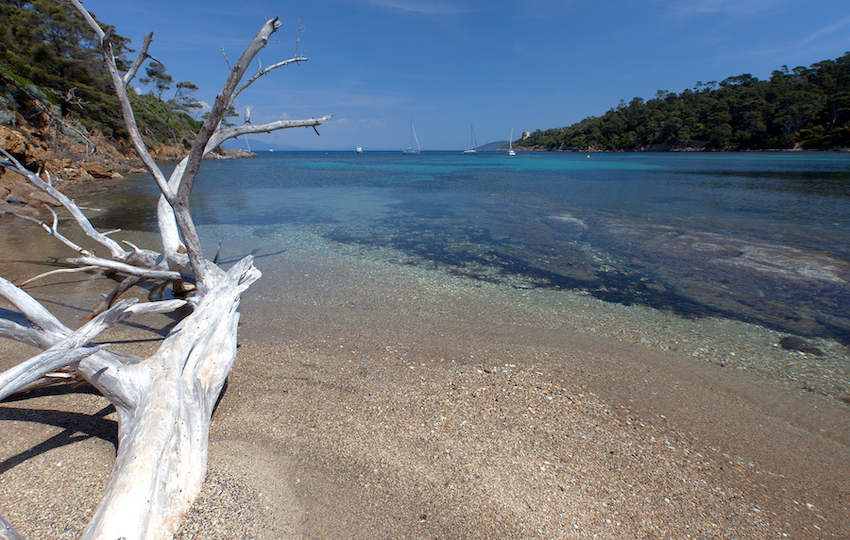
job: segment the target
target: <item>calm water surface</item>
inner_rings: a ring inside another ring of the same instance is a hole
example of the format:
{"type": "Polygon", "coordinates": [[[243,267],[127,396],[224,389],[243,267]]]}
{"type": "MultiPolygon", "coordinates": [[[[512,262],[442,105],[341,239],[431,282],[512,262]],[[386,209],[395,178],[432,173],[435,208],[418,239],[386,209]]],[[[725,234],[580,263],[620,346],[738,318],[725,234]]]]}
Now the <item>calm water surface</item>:
{"type": "MultiPolygon", "coordinates": [[[[779,331],[850,342],[850,153],[661,154],[522,154],[484,153],[474,156],[437,152],[408,156],[395,152],[275,152],[252,159],[205,162],[193,193],[194,215],[200,225],[224,225],[252,228],[256,235],[272,237],[275,224],[304,226],[336,242],[393,248],[409,254],[415,262],[481,280],[511,284],[516,287],[578,289],[606,301],[650,306],[688,317],[714,316],[759,324],[779,331]]],[[[152,180],[142,178],[111,194],[113,208],[97,221],[102,226],[133,230],[154,228],[152,180]]]]}

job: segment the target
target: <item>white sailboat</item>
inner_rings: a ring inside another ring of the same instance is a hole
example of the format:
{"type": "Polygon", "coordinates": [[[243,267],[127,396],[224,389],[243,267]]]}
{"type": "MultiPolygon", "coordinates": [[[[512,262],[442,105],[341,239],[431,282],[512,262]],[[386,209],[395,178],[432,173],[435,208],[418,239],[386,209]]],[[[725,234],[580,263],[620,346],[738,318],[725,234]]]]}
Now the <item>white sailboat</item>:
{"type": "Polygon", "coordinates": [[[363,153],[363,150],[362,146],[358,145],[356,147],[356,153],[363,153]]]}
{"type": "MultiPolygon", "coordinates": [[[[246,107],[246,110],[244,116],[244,125],[251,125],[250,114],[250,107],[246,107]]],[[[241,149],[244,151],[251,152],[250,146],[248,142],[247,136],[246,134],[243,138],[245,142],[246,147],[241,149]]]]}
{"type": "Polygon", "coordinates": [[[474,131],[473,127],[471,125],[471,145],[469,149],[463,151],[463,154],[477,154],[477,149],[476,151],[477,144],[475,140],[474,131]]]}
{"type": "Polygon", "coordinates": [[[415,130],[411,119],[411,144],[412,145],[402,150],[404,154],[420,154],[421,150],[415,130]]]}
{"type": "Polygon", "coordinates": [[[516,154],[512,147],[512,140],[513,128],[511,128],[511,133],[509,141],[509,147],[507,153],[508,156],[515,156],[516,154]]]}

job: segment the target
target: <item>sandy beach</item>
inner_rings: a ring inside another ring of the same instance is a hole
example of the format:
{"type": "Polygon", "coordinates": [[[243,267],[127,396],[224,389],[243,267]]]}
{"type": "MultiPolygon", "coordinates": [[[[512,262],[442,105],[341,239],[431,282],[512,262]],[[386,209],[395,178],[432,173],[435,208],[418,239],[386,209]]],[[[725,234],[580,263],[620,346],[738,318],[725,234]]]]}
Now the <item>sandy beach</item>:
{"type": "MultiPolygon", "coordinates": [[[[832,380],[799,384],[774,376],[764,359],[788,358],[786,364],[846,360],[847,348],[823,342],[826,359],[776,347],[779,334],[739,322],[683,319],[644,308],[610,305],[579,294],[497,286],[405,264],[393,254],[365,259],[352,248],[328,245],[319,249],[294,233],[284,252],[257,257],[265,277],[244,295],[239,356],[212,421],[208,479],[177,537],[185,539],[405,539],[840,538],[850,537],[850,405],[810,387],[847,383],[840,368],[832,380]]],[[[85,389],[62,388],[9,399],[0,405],[0,508],[27,539],[78,537],[107,480],[115,450],[115,420],[106,400],[85,389]]],[[[114,328],[101,340],[146,357],[174,321],[153,315],[114,328]]],[[[72,319],[83,315],[71,308],[82,296],[110,289],[106,279],[72,284],[77,298],[56,280],[30,291],[72,319]]],[[[0,370],[30,355],[23,346],[4,342],[0,370]]],[[[260,239],[245,238],[239,248],[248,253],[260,239]]],[[[18,259],[39,260],[37,254],[21,254],[18,259]]]]}

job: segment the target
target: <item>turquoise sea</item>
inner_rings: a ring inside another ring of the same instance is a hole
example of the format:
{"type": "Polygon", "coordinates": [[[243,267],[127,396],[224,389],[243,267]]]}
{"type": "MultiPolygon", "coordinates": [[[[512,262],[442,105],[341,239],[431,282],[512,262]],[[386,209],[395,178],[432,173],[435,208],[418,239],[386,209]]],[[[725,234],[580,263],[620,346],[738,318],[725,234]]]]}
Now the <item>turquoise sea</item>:
{"type": "MultiPolygon", "coordinates": [[[[252,159],[205,161],[192,198],[198,225],[239,227],[268,240],[267,252],[274,252],[275,226],[301,227],[337,244],[397,250],[407,255],[405,265],[420,265],[486,282],[507,284],[520,289],[578,290],[606,302],[650,307],[686,318],[709,317],[739,321],[806,338],[823,338],[850,345],[850,153],[521,153],[513,158],[496,152],[471,156],[448,152],[426,152],[413,156],[395,152],[357,153],[353,152],[269,152],[252,159]]],[[[111,202],[96,224],[105,228],[154,229],[154,184],[144,175],[110,192],[111,202]]]]}
{"type": "MultiPolygon", "coordinates": [[[[238,360],[211,427],[212,456],[221,471],[257,471],[244,478],[265,478],[262,500],[280,499],[289,536],[382,531],[432,531],[437,538],[468,530],[445,518],[449,507],[480,514],[497,528],[504,517],[573,534],[572,512],[585,518],[579,535],[617,535],[620,520],[634,531],[682,514],[681,534],[735,536],[743,522],[804,538],[847,537],[846,450],[850,441],[850,153],[645,154],[485,153],[479,154],[352,152],[268,152],[255,158],[204,162],[192,196],[193,212],[206,253],[225,267],[251,253],[263,277],[242,294],[238,360]],[[447,495],[448,479],[465,495],[447,495]],[[292,516],[290,498],[303,513],[292,516]]],[[[111,183],[108,191],[76,198],[97,228],[139,246],[157,249],[154,182],[146,173],[111,183]]],[[[3,276],[17,282],[61,267],[73,253],[32,222],[0,219],[3,276]]],[[[101,272],[52,273],[25,288],[70,327],[78,327],[118,280],[101,272]]],[[[102,335],[108,346],[145,356],[153,353],[177,321],[171,314],[129,318],[102,335]]],[[[64,396],[5,407],[11,445],[43,411],[62,416],[64,396]]],[[[40,451],[11,471],[28,487],[31,467],[56,467],[54,448],[81,427],[50,424],[40,451]]],[[[64,216],[58,228],[81,246],[97,248],[64,216]]],[[[93,466],[107,465],[114,449],[108,439],[93,466]]],[[[70,437],[80,444],[96,443],[99,435],[94,430],[70,437]]],[[[27,351],[8,345],[2,360],[15,359],[27,351]]],[[[124,296],[146,300],[145,282],[124,296]]],[[[90,413],[102,418],[103,401],[91,401],[90,413]]],[[[525,539],[545,534],[517,527],[525,539]]]]}

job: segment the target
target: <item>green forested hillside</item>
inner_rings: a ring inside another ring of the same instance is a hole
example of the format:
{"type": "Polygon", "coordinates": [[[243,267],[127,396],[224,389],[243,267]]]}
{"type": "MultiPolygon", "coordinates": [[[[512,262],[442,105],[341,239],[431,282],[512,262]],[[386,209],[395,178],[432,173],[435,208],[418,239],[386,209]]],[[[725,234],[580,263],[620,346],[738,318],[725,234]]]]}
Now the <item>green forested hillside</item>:
{"type": "Polygon", "coordinates": [[[533,132],[530,138],[514,143],[519,148],[550,150],[604,150],[608,151],[663,150],[701,148],[722,150],[773,149],[803,148],[808,149],[850,148],[850,53],[845,53],[842,57],[817,63],[807,68],[799,67],[789,70],[785,67],[773,72],[769,80],[761,81],[747,74],[729,78],[719,82],[697,83],[693,89],[687,89],[679,94],[659,90],[655,98],[647,101],[637,98],[628,103],[624,102],[601,117],[591,117],[569,127],[533,132]]]}
{"type": "MultiPolygon", "coordinates": [[[[67,131],[88,133],[94,130],[107,137],[122,139],[127,136],[117,99],[103,64],[98,40],[67,0],[0,0],[0,76],[4,84],[0,85],[0,116],[7,124],[17,121],[26,122],[39,118],[67,131]]],[[[142,96],[131,92],[139,126],[151,145],[183,142],[194,137],[200,126],[188,113],[199,105],[191,93],[198,88],[188,81],[175,84],[163,65],[153,62],[140,70],[141,82],[151,84],[154,90],[142,96]]],[[[121,68],[125,67],[129,41],[113,32],[111,40],[121,68]]]]}

